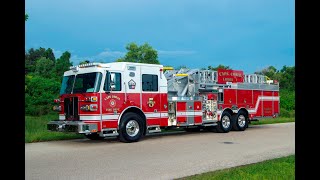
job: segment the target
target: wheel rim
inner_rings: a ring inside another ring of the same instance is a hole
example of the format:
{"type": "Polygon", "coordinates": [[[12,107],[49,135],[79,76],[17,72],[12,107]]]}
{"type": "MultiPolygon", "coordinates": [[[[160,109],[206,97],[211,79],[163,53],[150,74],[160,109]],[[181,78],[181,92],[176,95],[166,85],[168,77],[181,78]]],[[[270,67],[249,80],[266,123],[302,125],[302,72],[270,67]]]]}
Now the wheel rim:
{"type": "Polygon", "coordinates": [[[230,118],[227,116],[223,116],[222,119],[222,125],[224,129],[225,127],[225,129],[229,128],[230,124],[230,118]]]}
{"type": "Polygon", "coordinates": [[[245,116],[241,115],[239,115],[238,118],[238,124],[240,127],[244,127],[246,123],[246,121],[245,116]]]}
{"type": "Polygon", "coordinates": [[[126,125],[126,131],[129,136],[132,137],[136,136],[139,132],[139,125],[137,121],[135,120],[129,120],[129,121],[126,125]]]}

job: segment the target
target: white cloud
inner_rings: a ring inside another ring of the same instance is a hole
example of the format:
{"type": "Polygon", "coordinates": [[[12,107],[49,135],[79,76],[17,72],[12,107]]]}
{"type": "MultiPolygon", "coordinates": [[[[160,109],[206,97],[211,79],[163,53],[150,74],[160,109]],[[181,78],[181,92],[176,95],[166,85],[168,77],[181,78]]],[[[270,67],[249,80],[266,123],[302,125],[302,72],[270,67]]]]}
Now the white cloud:
{"type": "Polygon", "coordinates": [[[169,51],[167,50],[157,50],[159,55],[170,56],[180,56],[191,55],[196,53],[196,51],[192,51],[178,50],[169,51]]]}
{"type": "Polygon", "coordinates": [[[119,58],[124,56],[125,54],[125,52],[117,51],[113,51],[107,48],[105,50],[97,54],[98,55],[88,56],[80,57],[77,55],[76,54],[71,56],[71,60],[73,63],[73,65],[78,65],[81,61],[88,60],[91,62],[112,62],[119,58]]]}
{"type": "MultiPolygon", "coordinates": [[[[112,51],[111,49],[107,48],[105,50],[101,52],[96,55],[91,56],[87,56],[79,57],[79,56],[75,54],[71,56],[71,60],[73,63],[73,65],[78,65],[81,61],[88,60],[91,62],[112,62],[121,57],[124,57],[126,53],[127,52],[117,51],[112,51]]],[[[170,51],[168,50],[167,50],[157,50],[159,56],[167,56],[171,57],[182,56],[191,55],[197,53],[196,51],[175,50],[170,51]]],[[[56,56],[57,57],[56,53],[61,55],[62,53],[61,51],[53,50],[56,56]]]]}
{"type": "Polygon", "coordinates": [[[125,52],[117,51],[111,51],[111,50],[106,48],[105,51],[102,52],[97,55],[97,57],[103,58],[106,57],[114,57],[118,58],[125,55],[125,52]]]}
{"type": "Polygon", "coordinates": [[[53,52],[56,59],[57,59],[61,56],[63,52],[59,50],[52,49],[53,52]]]}

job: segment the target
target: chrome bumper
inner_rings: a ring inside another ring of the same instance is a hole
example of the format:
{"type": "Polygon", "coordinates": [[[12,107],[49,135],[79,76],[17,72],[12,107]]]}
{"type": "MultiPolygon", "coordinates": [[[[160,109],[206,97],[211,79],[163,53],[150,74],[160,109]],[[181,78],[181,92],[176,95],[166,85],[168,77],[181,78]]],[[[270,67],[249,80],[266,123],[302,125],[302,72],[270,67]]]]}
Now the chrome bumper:
{"type": "Polygon", "coordinates": [[[91,124],[85,123],[81,121],[49,121],[51,122],[47,123],[47,130],[51,131],[60,132],[73,132],[85,134],[95,133],[98,131],[97,124],[91,124]]]}

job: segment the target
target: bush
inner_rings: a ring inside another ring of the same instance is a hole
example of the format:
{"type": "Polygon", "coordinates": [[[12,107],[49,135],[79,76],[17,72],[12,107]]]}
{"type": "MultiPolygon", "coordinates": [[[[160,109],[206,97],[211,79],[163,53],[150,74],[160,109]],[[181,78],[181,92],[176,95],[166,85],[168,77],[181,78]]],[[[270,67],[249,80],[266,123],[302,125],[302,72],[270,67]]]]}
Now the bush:
{"type": "Polygon", "coordinates": [[[280,107],[289,111],[295,110],[295,91],[292,91],[284,89],[282,90],[280,90],[280,107]]]}
{"type": "Polygon", "coordinates": [[[283,108],[281,108],[280,111],[280,117],[285,117],[294,118],[295,116],[295,111],[293,110],[289,111],[283,108]]]}
{"type": "Polygon", "coordinates": [[[38,76],[28,76],[29,77],[26,77],[25,102],[25,114],[28,115],[42,115],[47,114],[52,111],[52,107],[54,104],[53,100],[57,98],[58,98],[59,94],[60,86],[60,82],[57,82],[56,80],[45,78],[38,76]]]}
{"type": "Polygon", "coordinates": [[[295,117],[295,110],[293,110],[289,112],[290,116],[291,117],[295,117]]]}

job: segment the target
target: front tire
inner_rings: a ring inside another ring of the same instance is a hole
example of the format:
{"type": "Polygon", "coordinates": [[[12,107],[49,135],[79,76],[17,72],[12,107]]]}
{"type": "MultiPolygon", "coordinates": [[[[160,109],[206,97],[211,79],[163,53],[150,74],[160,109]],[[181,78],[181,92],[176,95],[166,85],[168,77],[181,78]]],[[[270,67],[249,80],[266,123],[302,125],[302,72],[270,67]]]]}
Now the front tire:
{"type": "Polygon", "coordinates": [[[216,127],[216,131],[220,133],[226,133],[230,131],[232,127],[232,120],[231,115],[227,112],[223,112],[222,116],[221,117],[220,121],[218,121],[218,125],[216,127]]]}
{"type": "Polygon", "coordinates": [[[247,113],[242,112],[244,111],[239,111],[237,115],[234,120],[233,129],[237,131],[244,131],[248,126],[248,118],[246,114],[247,113]]]}
{"type": "Polygon", "coordinates": [[[143,134],[144,128],[144,124],[142,119],[138,114],[130,112],[124,114],[124,116],[121,120],[119,131],[119,137],[120,141],[125,142],[135,142],[139,141],[143,134]]]}

